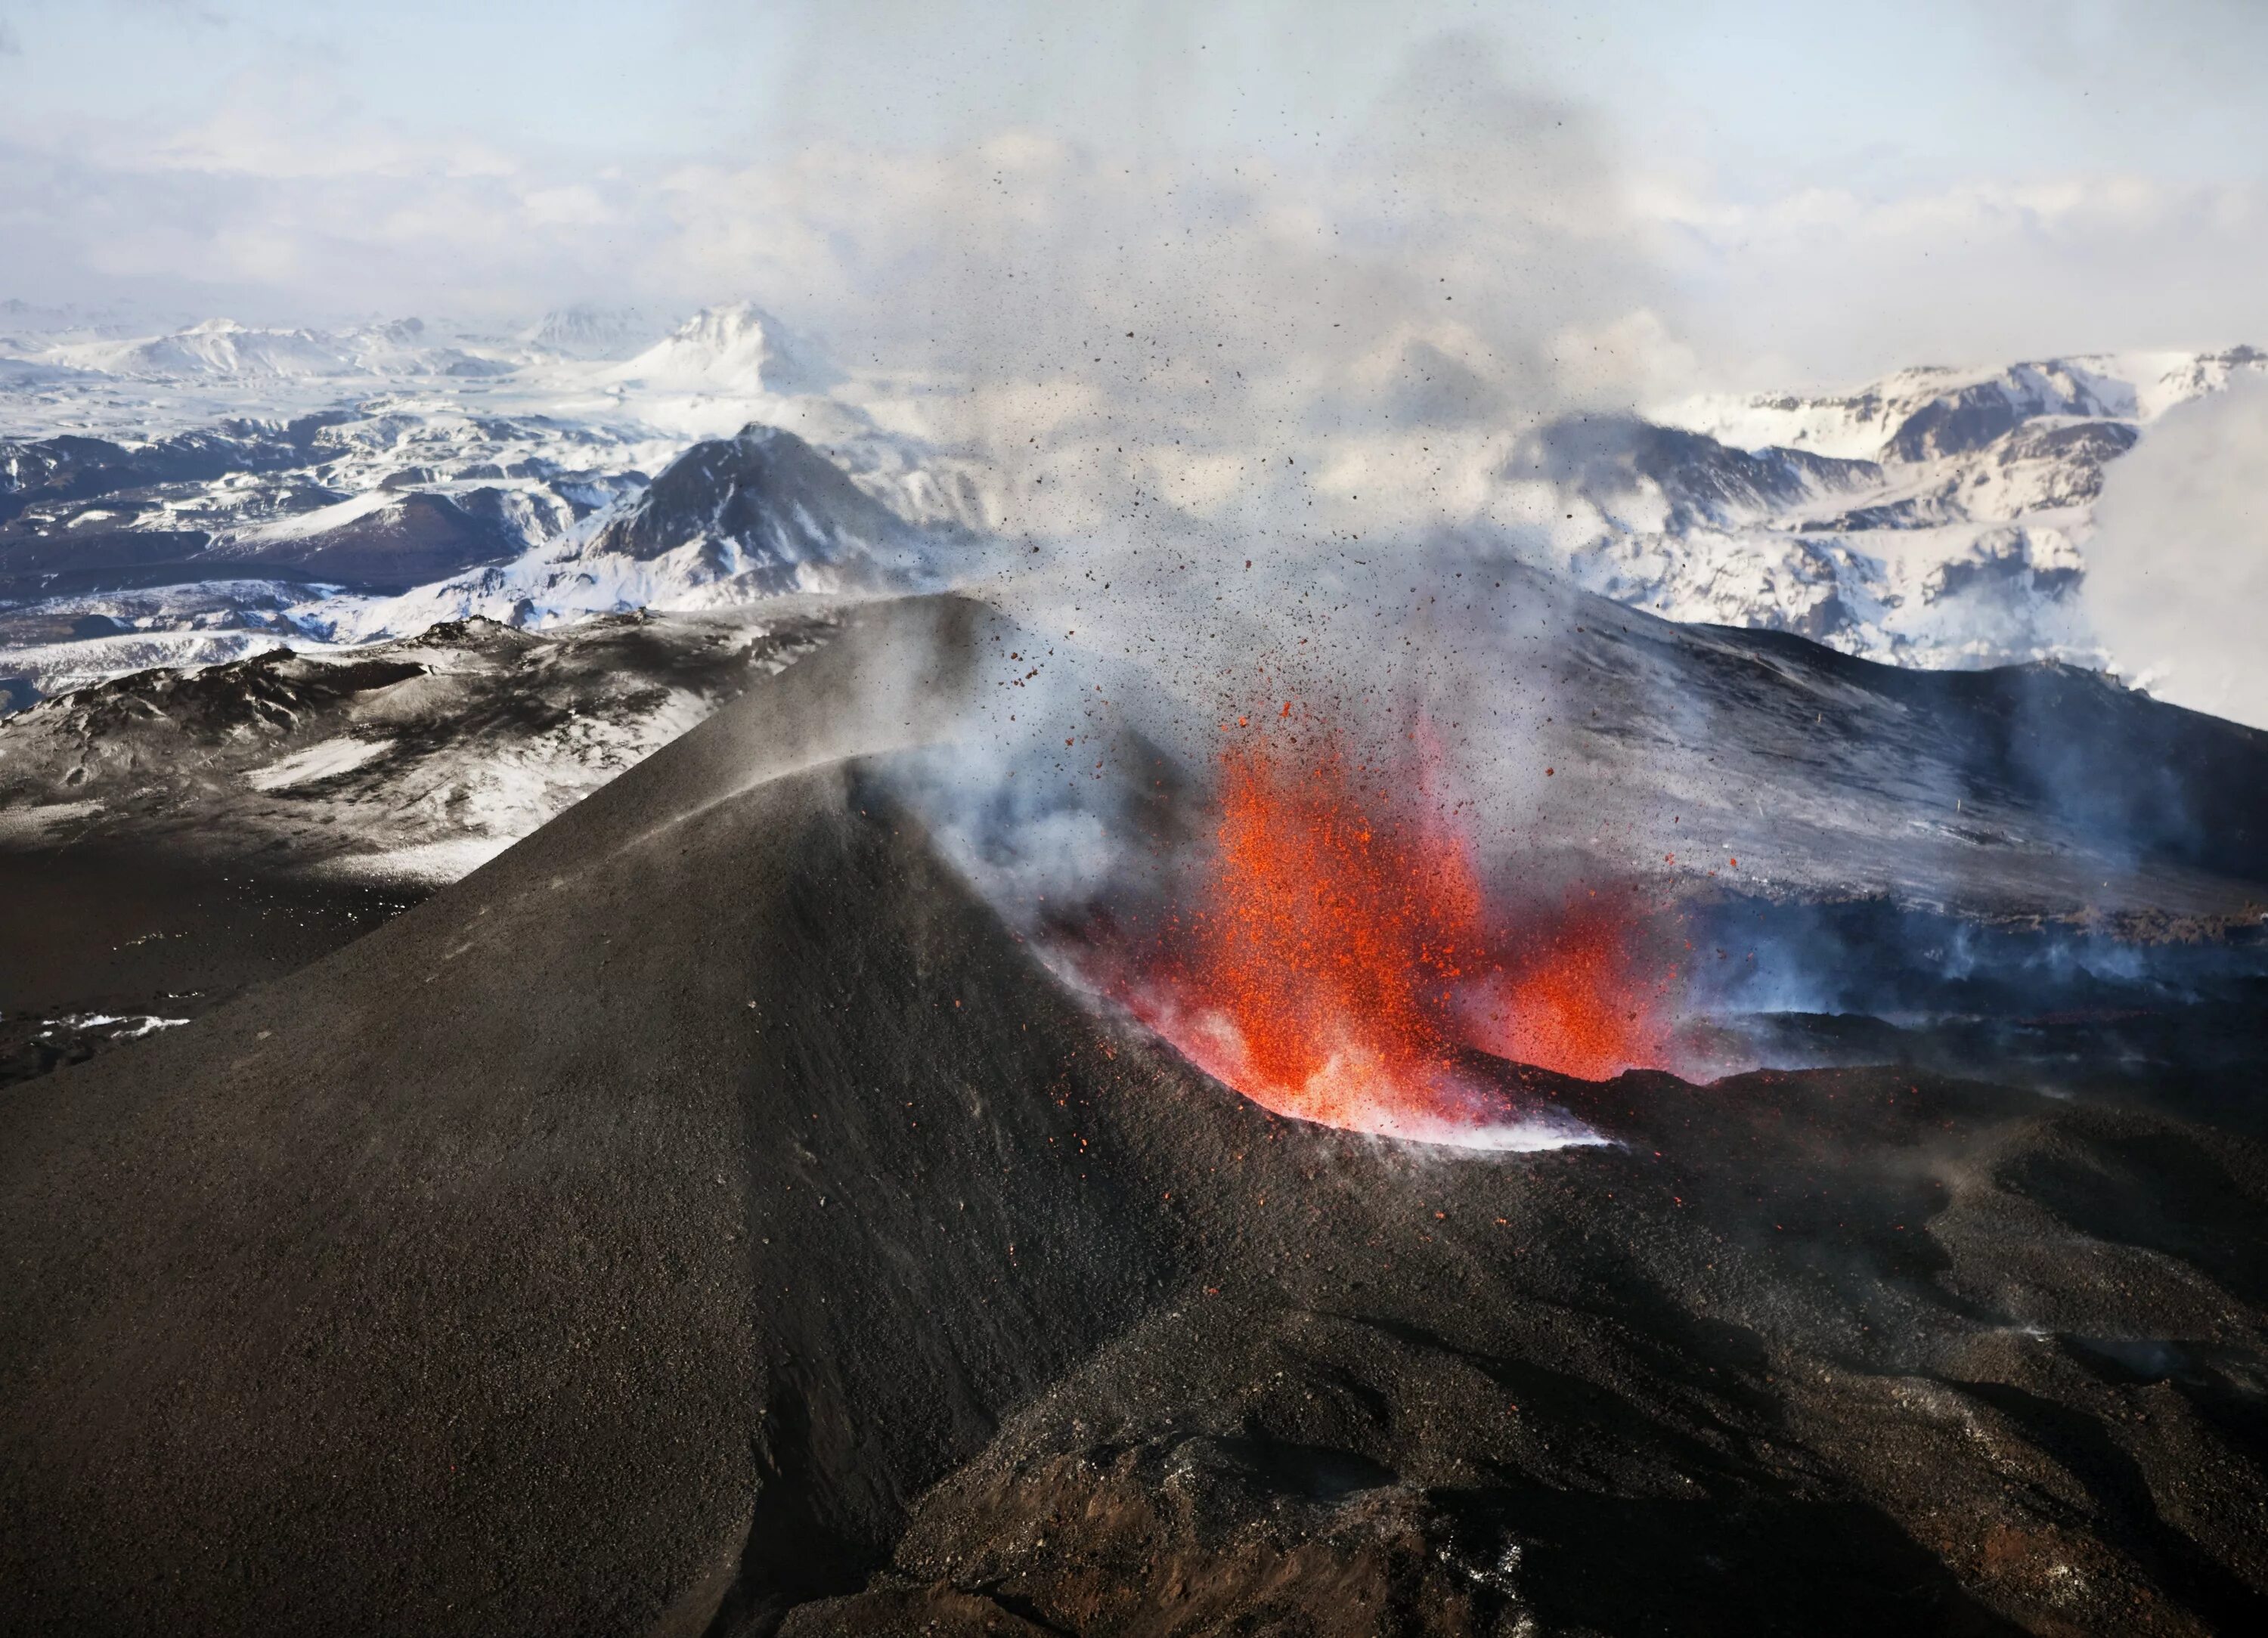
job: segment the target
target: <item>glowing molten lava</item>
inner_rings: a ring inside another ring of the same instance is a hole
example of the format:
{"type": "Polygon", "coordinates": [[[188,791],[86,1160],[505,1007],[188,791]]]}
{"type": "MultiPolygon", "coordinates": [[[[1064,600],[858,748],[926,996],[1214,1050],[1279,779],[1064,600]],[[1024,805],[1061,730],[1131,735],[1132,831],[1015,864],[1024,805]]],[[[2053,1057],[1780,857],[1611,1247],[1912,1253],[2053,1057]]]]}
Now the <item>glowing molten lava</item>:
{"type": "Polygon", "coordinates": [[[1129,994],[1137,1012],[1202,1068],[1275,1112],[1346,1128],[1440,1142],[1519,1148],[1568,1141],[1565,1124],[1520,1117],[1501,1089],[1473,1069],[1471,1048],[1585,1078],[1602,1078],[1646,1061],[1652,1030],[1641,986],[1633,984],[1627,918],[1587,900],[1583,909],[1516,930],[1493,924],[1468,842],[1437,809],[1414,799],[1425,782],[1422,766],[1388,770],[1357,766],[1334,740],[1307,754],[1264,732],[1254,734],[1222,758],[1222,818],[1193,910],[1175,927],[1163,977],[1129,994]]]}

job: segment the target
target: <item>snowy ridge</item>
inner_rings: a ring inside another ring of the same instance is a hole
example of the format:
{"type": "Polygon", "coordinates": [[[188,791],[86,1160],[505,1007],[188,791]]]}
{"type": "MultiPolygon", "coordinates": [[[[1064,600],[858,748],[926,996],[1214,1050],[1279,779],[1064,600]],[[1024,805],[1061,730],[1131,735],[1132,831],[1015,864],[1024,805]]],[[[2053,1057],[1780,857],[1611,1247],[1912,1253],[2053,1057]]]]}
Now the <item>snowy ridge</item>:
{"type": "Polygon", "coordinates": [[[340,652],[276,645],[203,669],[151,669],[45,701],[0,722],[0,840],[164,836],[221,856],[282,846],[304,867],[366,879],[446,879],[462,874],[699,721],[755,676],[783,668],[828,636],[823,618],[785,613],[767,621],[621,617],[548,636],[478,621],[439,625],[410,639],[340,652]]]}
{"type": "Polygon", "coordinates": [[[1583,585],[1671,619],[1794,632],[1867,657],[1923,665],[1980,665],[2051,657],[2101,663],[2074,600],[2106,466],[2131,448],[2167,410],[2268,368],[2268,354],[2242,347],[2217,353],[2091,355],[1977,371],[1911,369],[1851,393],[1697,399],[1659,411],[1654,420],[1557,422],[1525,441],[1502,474],[1508,499],[1583,585]]]}
{"type": "MultiPolygon", "coordinates": [[[[165,664],[239,657],[279,636],[328,643],[374,640],[475,614],[530,628],[635,608],[713,609],[777,595],[920,585],[1027,510],[987,458],[900,430],[925,425],[902,379],[843,377],[763,308],[743,301],[709,308],[672,329],[636,309],[575,305],[501,335],[408,320],[323,330],[262,329],[213,320],[149,335],[146,323],[0,305],[17,375],[0,379],[0,683],[15,706],[139,655],[165,664]]],[[[1909,369],[1852,392],[1700,398],[1637,415],[1580,418],[1480,444],[1429,492],[1473,497],[1473,525],[1503,532],[1592,591],[1670,619],[1795,632],[1864,657],[1934,667],[2049,658],[2103,663],[2076,599],[2105,472],[2169,409],[2268,368],[2268,355],[2242,346],[2216,352],[2078,355],[1987,370],[1909,369]]]]}
{"type": "Polygon", "coordinates": [[[828,371],[773,317],[750,302],[703,309],[664,339],[612,371],[612,379],[663,392],[722,394],[743,397],[758,393],[796,393],[822,391],[833,380],[828,371]]]}
{"type": "Polygon", "coordinates": [[[137,339],[68,342],[48,349],[33,361],[73,370],[126,377],[171,379],[433,375],[476,377],[508,373],[511,364],[453,347],[431,344],[422,320],[412,319],[335,334],[304,329],[262,329],[215,318],[167,334],[137,339]]]}
{"type": "Polygon", "coordinates": [[[1904,371],[1848,394],[1703,395],[1661,408],[1653,419],[1742,447],[1781,446],[1850,459],[1916,458],[1941,451],[1948,425],[1968,431],[1971,449],[1990,439],[1975,434],[2047,415],[2146,422],[2181,403],[2226,387],[2233,374],[2268,367],[2268,353],[2242,346],[2210,353],[2155,352],[2085,355],[1980,371],[1918,368],[1904,371]]]}

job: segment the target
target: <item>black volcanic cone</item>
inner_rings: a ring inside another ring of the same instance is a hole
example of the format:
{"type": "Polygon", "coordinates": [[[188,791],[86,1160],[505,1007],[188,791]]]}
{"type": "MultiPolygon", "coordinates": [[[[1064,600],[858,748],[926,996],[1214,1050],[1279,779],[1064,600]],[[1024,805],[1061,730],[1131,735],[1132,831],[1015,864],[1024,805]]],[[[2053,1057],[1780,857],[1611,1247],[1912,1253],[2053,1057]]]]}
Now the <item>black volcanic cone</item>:
{"type": "Polygon", "coordinates": [[[1137,1157],[1119,1115],[1089,1102],[1100,1070],[1090,1026],[887,812],[861,813],[841,753],[917,736],[932,638],[971,611],[953,606],[875,617],[843,649],[701,729],[436,903],[113,1070],[54,1076],[11,1097],[1,1168],[9,1252],[0,1294],[6,1540],[0,1573],[11,1631],[698,1631],[749,1550],[763,1589],[823,1586],[884,1549],[913,1491],[983,1440],[997,1415],[1140,1310],[1160,1268],[1166,1218],[1119,1176],[1137,1157]],[[910,655],[902,697],[849,696],[844,670],[910,655]]]}
{"type": "Polygon", "coordinates": [[[178,1032],[22,1086],[0,1109],[0,1627],[12,1633],[1391,1632],[2193,1632],[2248,1629],[2264,1615],[2268,1167],[2256,1144],[2153,1113],[1886,1071],[1528,1083],[1617,1141],[1528,1157],[1417,1150],[1270,1118],[1076,1001],[946,866],[863,760],[935,735],[975,688],[984,612],[947,601],[887,606],[460,885],[333,957],[178,1032]]]}

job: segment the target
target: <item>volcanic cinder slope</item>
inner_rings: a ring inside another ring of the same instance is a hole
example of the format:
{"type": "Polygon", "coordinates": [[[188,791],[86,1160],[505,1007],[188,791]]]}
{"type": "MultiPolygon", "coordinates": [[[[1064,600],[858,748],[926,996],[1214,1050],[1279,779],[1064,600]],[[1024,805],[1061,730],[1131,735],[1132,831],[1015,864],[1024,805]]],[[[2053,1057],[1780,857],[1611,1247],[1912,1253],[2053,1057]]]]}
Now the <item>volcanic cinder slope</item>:
{"type": "Polygon", "coordinates": [[[151,671],[78,690],[0,721],[0,947],[20,954],[0,966],[0,1085],[91,1055],[117,1040],[202,1016],[247,985],[287,974],[483,862],[702,718],[753,677],[781,669],[826,636],[825,617],[775,607],[764,622],[623,615],[540,635],[477,620],[435,626],[419,637],[325,657],[281,649],[199,672],[151,671]]]}
{"type": "Polygon", "coordinates": [[[196,1022],[10,1091],[0,1124],[0,1627],[23,1633],[1737,1632],[2196,1633],[2246,1629],[2267,1617],[2267,1163],[2257,1143],[2132,1100],[2061,1098],[1889,1069],[1755,1075],[1699,1088],[1659,1074],[1591,1085],[1489,1063],[1613,1141],[1535,1156],[1461,1156],[1271,1118],[1066,990],[938,855],[885,775],[990,682],[983,608],[941,599],[858,611],[838,636],[466,879],[324,960],[196,1022]]]}

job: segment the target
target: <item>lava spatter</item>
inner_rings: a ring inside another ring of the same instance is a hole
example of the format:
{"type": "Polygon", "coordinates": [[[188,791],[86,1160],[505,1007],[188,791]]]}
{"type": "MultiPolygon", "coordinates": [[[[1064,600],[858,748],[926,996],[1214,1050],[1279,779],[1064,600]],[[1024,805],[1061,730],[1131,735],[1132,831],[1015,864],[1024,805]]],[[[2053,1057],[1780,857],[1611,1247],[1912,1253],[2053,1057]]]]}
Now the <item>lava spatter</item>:
{"type": "Polygon", "coordinates": [[[1543,1147],[1578,1137],[1566,1123],[1517,1109],[1501,1087],[1471,1068],[1474,1050],[1594,1079],[1645,1061],[1651,1032],[1651,993],[1632,981],[1631,927],[1611,900],[1515,926],[1492,910],[1468,839],[1441,803],[1428,799],[1431,759],[1415,755],[1366,762],[1336,735],[1270,731],[1241,733],[1219,759],[1219,826],[1155,967],[1123,990],[1135,1013],[1211,1074],[1278,1113],[1381,1135],[1491,1148],[1543,1147]]]}

